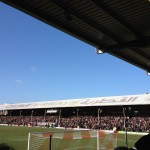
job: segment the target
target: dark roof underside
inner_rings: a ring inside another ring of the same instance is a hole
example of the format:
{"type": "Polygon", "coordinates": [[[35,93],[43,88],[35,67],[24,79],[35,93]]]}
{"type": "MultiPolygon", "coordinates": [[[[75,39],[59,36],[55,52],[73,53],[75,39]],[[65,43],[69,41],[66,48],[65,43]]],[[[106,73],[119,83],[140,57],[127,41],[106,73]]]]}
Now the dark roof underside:
{"type": "Polygon", "coordinates": [[[147,71],[150,72],[150,4],[149,0],[2,0],[3,2],[16,8],[42,21],[63,31],[105,52],[115,56],[130,63],[147,71]]]}

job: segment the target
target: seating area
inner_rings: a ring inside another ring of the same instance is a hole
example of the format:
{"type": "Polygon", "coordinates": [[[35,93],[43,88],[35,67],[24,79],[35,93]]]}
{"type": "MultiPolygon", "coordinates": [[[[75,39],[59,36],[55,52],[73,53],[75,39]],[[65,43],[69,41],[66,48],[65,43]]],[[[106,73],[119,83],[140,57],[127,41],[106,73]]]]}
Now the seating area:
{"type": "MultiPolygon", "coordinates": [[[[32,126],[51,126],[53,123],[56,126],[67,128],[75,128],[80,127],[78,128],[94,129],[111,130],[115,127],[122,131],[125,130],[124,125],[124,117],[122,116],[102,116],[99,118],[96,116],[76,116],[64,117],[62,116],[59,121],[59,116],[51,116],[53,115],[45,116],[5,116],[1,115],[0,118],[0,124],[4,124],[22,126],[28,126],[29,124],[32,126]]],[[[126,117],[126,122],[125,120],[126,126],[128,131],[137,132],[149,132],[150,130],[150,117],[131,117],[133,118],[126,117]]]]}

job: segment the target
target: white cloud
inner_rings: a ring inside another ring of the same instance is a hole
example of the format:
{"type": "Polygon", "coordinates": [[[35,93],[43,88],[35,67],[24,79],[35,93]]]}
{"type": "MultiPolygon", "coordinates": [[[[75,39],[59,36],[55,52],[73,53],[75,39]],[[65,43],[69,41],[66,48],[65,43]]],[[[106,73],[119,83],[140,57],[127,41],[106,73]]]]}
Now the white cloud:
{"type": "Polygon", "coordinates": [[[30,67],[31,71],[36,71],[37,69],[37,67],[33,65],[33,66],[30,67]]]}
{"type": "Polygon", "coordinates": [[[22,84],[24,82],[21,80],[15,80],[17,84],[22,84]]]}

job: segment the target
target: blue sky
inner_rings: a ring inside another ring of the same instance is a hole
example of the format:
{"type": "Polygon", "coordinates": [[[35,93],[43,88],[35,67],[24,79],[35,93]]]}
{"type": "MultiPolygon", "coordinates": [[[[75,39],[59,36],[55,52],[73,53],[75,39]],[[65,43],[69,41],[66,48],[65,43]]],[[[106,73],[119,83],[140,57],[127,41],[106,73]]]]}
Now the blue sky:
{"type": "Polygon", "coordinates": [[[0,21],[1,19],[0,28],[0,104],[9,103],[16,103],[40,101],[72,99],[108,96],[128,95],[137,94],[142,94],[150,92],[150,76],[147,76],[145,71],[108,54],[96,55],[95,48],[57,29],[46,24],[0,2],[0,21]]]}

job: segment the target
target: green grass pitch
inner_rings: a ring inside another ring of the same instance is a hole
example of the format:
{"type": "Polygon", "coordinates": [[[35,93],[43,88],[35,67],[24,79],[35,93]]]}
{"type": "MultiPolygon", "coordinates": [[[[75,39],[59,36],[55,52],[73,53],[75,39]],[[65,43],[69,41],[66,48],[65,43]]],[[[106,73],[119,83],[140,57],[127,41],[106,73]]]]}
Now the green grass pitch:
{"type": "MultiPolygon", "coordinates": [[[[30,132],[42,132],[57,131],[61,129],[47,128],[31,127],[21,127],[5,126],[0,126],[0,143],[6,143],[8,144],[17,150],[27,150],[28,134],[30,132]]],[[[133,147],[135,142],[142,136],[140,135],[138,135],[128,134],[128,147],[133,147]]],[[[118,146],[125,146],[126,142],[125,138],[125,134],[123,133],[119,133],[118,136],[118,146]]]]}

